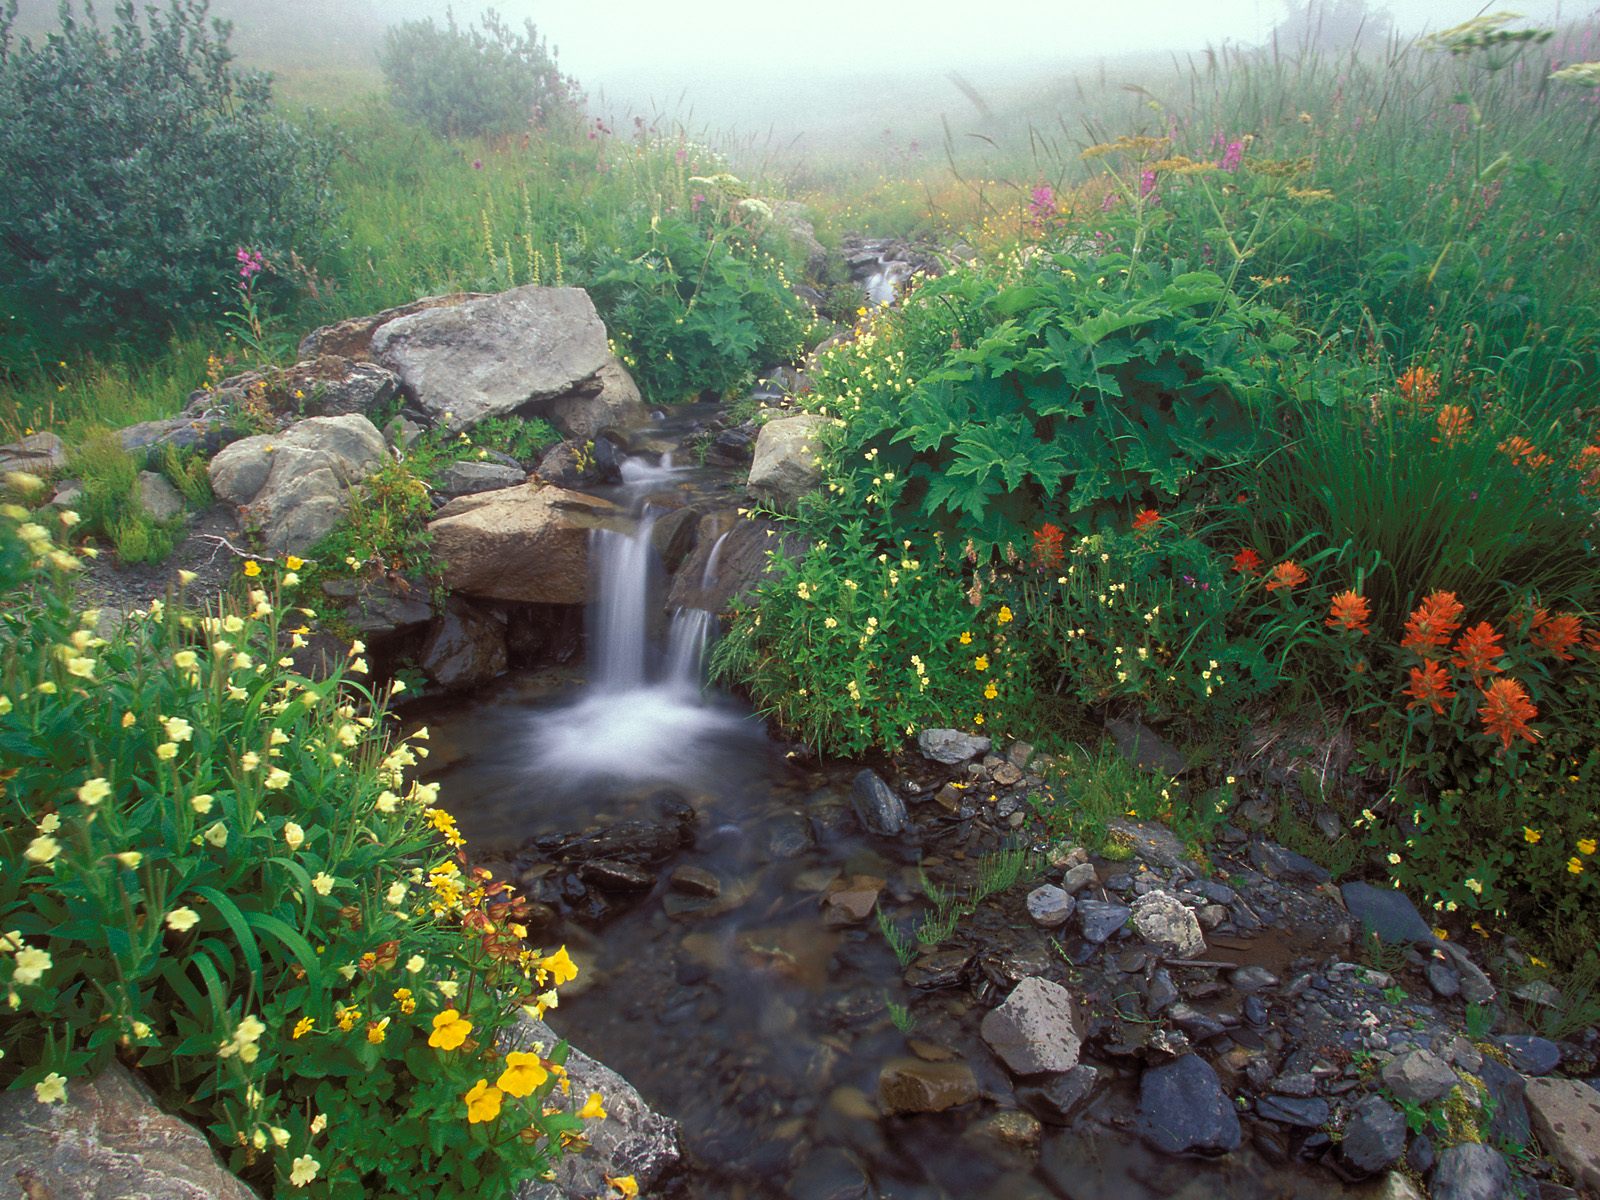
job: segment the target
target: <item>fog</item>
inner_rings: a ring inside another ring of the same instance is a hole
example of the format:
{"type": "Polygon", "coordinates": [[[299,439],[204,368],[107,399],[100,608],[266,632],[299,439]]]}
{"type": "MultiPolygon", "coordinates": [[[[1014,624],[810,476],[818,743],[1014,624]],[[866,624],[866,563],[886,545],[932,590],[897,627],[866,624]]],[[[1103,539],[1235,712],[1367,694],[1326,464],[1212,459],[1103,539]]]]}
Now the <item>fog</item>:
{"type": "MultiPolygon", "coordinates": [[[[592,108],[617,120],[657,113],[712,131],[781,139],[864,141],[927,136],[944,118],[959,122],[1045,94],[1074,71],[1107,72],[1138,80],[1151,66],[1210,47],[1263,45],[1292,25],[1287,0],[1013,0],[992,10],[968,0],[813,0],[789,6],[743,0],[599,0],[503,0],[492,6],[515,25],[530,18],[586,91],[592,108]]],[[[475,20],[486,5],[435,0],[213,0],[212,12],[235,23],[234,45],[243,61],[291,76],[301,67],[350,66],[350,90],[373,86],[376,48],[386,23],[422,17],[443,18],[450,7],[463,24],[475,20]]],[[[1443,0],[1370,0],[1368,31],[1411,37],[1497,8],[1443,0]]],[[[1348,45],[1352,26],[1339,15],[1361,10],[1361,0],[1320,0],[1323,43],[1348,45]]],[[[1594,12],[1594,5],[1539,0],[1518,7],[1528,21],[1551,26],[1594,12]]],[[[22,0],[19,29],[34,34],[54,26],[57,0],[22,0]]]]}

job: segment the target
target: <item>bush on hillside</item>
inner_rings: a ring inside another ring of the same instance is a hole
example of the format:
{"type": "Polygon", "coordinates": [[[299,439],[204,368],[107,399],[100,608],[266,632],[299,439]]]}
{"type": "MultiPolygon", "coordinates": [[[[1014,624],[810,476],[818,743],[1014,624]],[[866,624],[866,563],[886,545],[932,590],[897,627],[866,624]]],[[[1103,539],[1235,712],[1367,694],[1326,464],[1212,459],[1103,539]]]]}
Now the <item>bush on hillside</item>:
{"type": "Polygon", "coordinates": [[[75,16],[70,0],[62,0],[59,29],[40,44],[12,39],[14,11],[0,17],[0,170],[0,315],[0,368],[16,369],[36,359],[55,359],[73,345],[150,339],[205,313],[217,314],[240,246],[260,252],[268,264],[287,259],[292,249],[307,260],[321,250],[332,209],[327,181],[332,145],[273,114],[267,77],[234,70],[225,23],[207,21],[208,0],[171,0],[165,11],[121,2],[107,28],[75,16]]]}
{"type": "Polygon", "coordinates": [[[480,18],[481,27],[460,27],[449,13],[442,28],[431,19],[404,22],[387,31],[379,57],[396,109],[444,138],[510,134],[548,126],[576,111],[575,83],[560,73],[555,57],[530,20],[519,35],[491,9],[480,18]]]}

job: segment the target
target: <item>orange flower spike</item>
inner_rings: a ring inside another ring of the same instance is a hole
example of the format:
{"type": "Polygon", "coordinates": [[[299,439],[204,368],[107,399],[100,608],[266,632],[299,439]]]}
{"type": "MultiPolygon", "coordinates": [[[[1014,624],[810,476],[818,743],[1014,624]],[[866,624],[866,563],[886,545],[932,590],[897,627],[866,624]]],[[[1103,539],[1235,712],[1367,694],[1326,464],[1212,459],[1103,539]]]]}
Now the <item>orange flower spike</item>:
{"type": "Polygon", "coordinates": [[[1537,609],[1529,633],[1529,641],[1538,649],[1564,661],[1573,661],[1574,656],[1569,649],[1584,639],[1584,632],[1581,619],[1571,613],[1558,613],[1552,616],[1537,609]]]}
{"type": "Polygon", "coordinates": [[[1504,654],[1500,636],[1486,620],[1465,631],[1457,642],[1453,659],[1454,665],[1471,675],[1476,685],[1485,674],[1498,674],[1504,669],[1497,664],[1504,654]]]}
{"type": "Polygon", "coordinates": [[[1436,715],[1444,715],[1444,702],[1455,698],[1456,694],[1449,686],[1449,676],[1441,665],[1428,659],[1422,666],[1409,669],[1409,684],[1403,693],[1411,698],[1406,705],[1407,711],[1423,706],[1430,707],[1436,715]]]}
{"type": "Polygon", "coordinates": [[[1330,627],[1351,631],[1364,635],[1370,632],[1368,624],[1371,617],[1370,605],[1368,600],[1353,590],[1348,590],[1335,596],[1331,602],[1330,613],[1324,624],[1330,627]]]}
{"type": "Polygon", "coordinates": [[[1033,560],[1035,565],[1041,569],[1051,569],[1060,565],[1064,557],[1063,547],[1064,531],[1050,523],[1044,523],[1033,535],[1033,560]]]}
{"type": "Polygon", "coordinates": [[[1482,701],[1479,712],[1486,736],[1501,739],[1504,749],[1509,749],[1514,738],[1521,738],[1531,743],[1536,741],[1540,734],[1527,724],[1538,715],[1537,709],[1531,701],[1521,683],[1509,676],[1493,680],[1482,692],[1482,701]]]}
{"type": "Polygon", "coordinates": [[[1306,571],[1292,560],[1288,560],[1275,566],[1270,573],[1266,588],[1267,592],[1282,589],[1291,590],[1307,581],[1309,577],[1306,571]]]}
{"type": "Polygon", "coordinates": [[[1162,518],[1159,512],[1153,509],[1142,509],[1136,515],[1131,526],[1135,533],[1145,533],[1160,523],[1162,518]]]}
{"type": "Polygon", "coordinates": [[[1421,365],[1411,367],[1400,375],[1397,381],[1397,387],[1403,397],[1421,404],[1425,404],[1437,398],[1439,391],[1438,374],[1421,365]]]}
{"type": "Polygon", "coordinates": [[[1405,636],[1401,643],[1402,648],[1414,650],[1425,658],[1434,657],[1429,651],[1446,647],[1460,625],[1464,610],[1453,592],[1435,591],[1424,598],[1407,620],[1405,636]]]}
{"type": "Polygon", "coordinates": [[[1452,445],[1464,435],[1474,420],[1472,412],[1463,405],[1443,405],[1437,414],[1436,421],[1440,436],[1432,440],[1436,442],[1442,441],[1448,445],[1452,445]]]}
{"type": "Polygon", "coordinates": [[[1253,548],[1245,547],[1238,551],[1232,560],[1231,569],[1239,574],[1249,576],[1256,576],[1260,574],[1263,561],[1261,557],[1253,548]]]}

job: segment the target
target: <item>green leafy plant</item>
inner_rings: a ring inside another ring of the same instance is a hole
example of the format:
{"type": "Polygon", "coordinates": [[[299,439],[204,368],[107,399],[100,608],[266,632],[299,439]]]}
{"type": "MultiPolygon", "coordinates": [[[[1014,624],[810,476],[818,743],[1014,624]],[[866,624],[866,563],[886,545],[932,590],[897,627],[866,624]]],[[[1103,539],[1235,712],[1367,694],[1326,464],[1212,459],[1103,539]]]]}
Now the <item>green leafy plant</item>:
{"type": "Polygon", "coordinates": [[[880,908],[877,912],[877,923],[881,933],[901,967],[908,965],[917,952],[914,940],[906,935],[892,919],[880,908]]]}
{"type": "Polygon", "coordinates": [[[886,997],[885,1006],[894,1027],[902,1034],[910,1034],[915,1028],[917,1021],[907,1005],[902,1004],[886,997]]]}
{"type": "Polygon", "coordinates": [[[159,523],[144,509],[140,498],[138,461],[122,448],[115,434],[102,430],[91,434],[70,454],[68,467],[80,481],[81,492],[75,512],[84,519],[80,533],[101,538],[113,546],[120,560],[129,563],[159,562],[169,555],[181,536],[182,518],[159,523]]]}

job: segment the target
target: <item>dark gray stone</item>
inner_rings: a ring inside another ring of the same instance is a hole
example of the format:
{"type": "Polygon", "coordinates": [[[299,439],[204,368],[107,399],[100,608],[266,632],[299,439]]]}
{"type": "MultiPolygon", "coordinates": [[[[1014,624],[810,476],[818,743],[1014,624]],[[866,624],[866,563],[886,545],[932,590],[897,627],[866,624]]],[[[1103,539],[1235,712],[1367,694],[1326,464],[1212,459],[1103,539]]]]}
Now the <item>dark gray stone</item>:
{"type": "Polygon", "coordinates": [[[1347,909],[1355,920],[1386,943],[1395,944],[1423,943],[1430,944],[1435,940],[1432,930],[1411,901],[1401,890],[1389,887],[1378,887],[1366,882],[1351,882],[1341,885],[1341,894],[1347,909]]]}
{"type": "Polygon", "coordinates": [[[1446,1096],[1460,1081],[1455,1071],[1441,1059],[1429,1051],[1418,1049],[1400,1055],[1382,1067],[1381,1076],[1384,1083],[1398,1100],[1423,1105],[1429,1104],[1446,1096]]]}
{"type": "Polygon", "coordinates": [[[1212,1067],[1197,1055],[1187,1054],[1160,1066],[1147,1068],[1141,1077],[1137,1129],[1143,1140],[1157,1150],[1170,1154],[1223,1154],[1238,1148],[1243,1140],[1239,1120],[1212,1067]]]}
{"type": "Polygon", "coordinates": [[[932,990],[955,986],[961,982],[973,956],[970,950],[950,950],[921,955],[907,966],[903,974],[904,983],[920,990],[932,990]]]}
{"type": "Polygon", "coordinates": [[[1227,1031],[1228,1026],[1214,1015],[1195,1008],[1187,1004],[1180,1003],[1173,1005],[1166,1010],[1165,1017],[1180,1029],[1184,1034],[1197,1043],[1219,1036],[1227,1031]]]}
{"type": "Polygon", "coordinates": [[[432,683],[444,689],[456,689],[479,686],[507,670],[507,620],[502,613],[482,609],[454,595],[447,602],[446,610],[434,625],[419,653],[419,665],[432,683]]]}
{"type": "Polygon", "coordinates": [[[1084,898],[1077,903],[1076,913],[1083,937],[1091,943],[1100,944],[1112,937],[1126,925],[1131,915],[1131,909],[1124,905],[1084,898]]]}
{"type": "Polygon", "coordinates": [[[1061,883],[1062,890],[1074,895],[1095,882],[1097,878],[1097,870],[1093,864],[1085,862],[1074,865],[1064,873],[1061,883]]]}
{"type": "Polygon", "coordinates": [[[1110,719],[1105,726],[1123,757],[1141,769],[1166,776],[1180,775],[1189,768],[1183,754],[1137,720],[1110,719]]]}
{"type": "Polygon", "coordinates": [[[1503,1156],[1491,1146],[1479,1143],[1464,1143],[1448,1147],[1441,1151],[1429,1183],[1431,1200],[1511,1200],[1514,1195],[1511,1172],[1503,1156]]]}
{"type": "Polygon", "coordinates": [[[1258,1097],[1256,1104],[1256,1112],[1260,1117],[1282,1124],[1305,1128],[1319,1128],[1329,1121],[1331,1114],[1327,1100],[1315,1097],[1305,1098],[1274,1095],[1258,1097]]]}
{"type": "Polygon", "coordinates": [[[1429,961],[1424,971],[1430,987],[1441,998],[1450,999],[1460,994],[1462,988],[1461,979],[1457,972],[1444,962],[1436,959],[1429,961]]]}
{"type": "Polygon", "coordinates": [[[918,734],[918,747],[922,754],[931,760],[947,765],[959,765],[989,751],[992,743],[990,738],[970,735],[955,729],[946,728],[924,730],[918,734]]]}
{"type": "Polygon", "coordinates": [[[868,832],[882,836],[898,835],[907,825],[908,815],[903,800],[882,778],[869,769],[860,771],[855,778],[851,792],[852,805],[856,815],[868,832]]]}
{"type": "Polygon", "coordinates": [[[1551,1074],[1560,1064],[1562,1057],[1560,1047],[1555,1043],[1542,1037],[1531,1035],[1507,1035],[1499,1038],[1499,1042],[1509,1055],[1514,1066],[1525,1075],[1539,1076],[1551,1074]]]}
{"type": "Polygon", "coordinates": [[[1274,879],[1313,884],[1328,882],[1331,877],[1327,870],[1311,860],[1274,842],[1259,840],[1251,844],[1250,853],[1252,863],[1265,874],[1274,879]]]}
{"type": "Polygon", "coordinates": [[[1018,1103],[1046,1124],[1066,1125],[1075,1113],[1092,1097],[1098,1082],[1099,1072],[1095,1067],[1081,1063],[1069,1071],[1038,1084],[1029,1084],[1018,1087],[1016,1093],[1018,1103]]]}
{"type": "Polygon", "coordinates": [[[1528,1145],[1531,1137],[1530,1116],[1526,1101],[1526,1082],[1523,1075],[1493,1058],[1485,1056],[1475,1074],[1485,1083],[1494,1106],[1494,1111],[1488,1129],[1488,1140],[1495,1144],[1528,1145]]]}
{"type": "Polygon", "coordinates": [[[1026,897],[1026,905],[1030,918],[1041,927],[1051,929],[1060,927],[1070,918],[1076,906],[1073,896],[1057,886],[1045,884],[1035,889],[1026,897]]]}
{"type": "Polygon", "coordinates": [[[439,474],[434,483],[434,489],[437,494],[448,498],[500,489],[517,485],[525,481],[527,473],[519,467],[508,466],[495,462],[472,460],[453,462],[439,474]]]}
{"type": "Polygon", "coordinates": [[[1340,1153],[1345,1164],[1360,1175],[1370,1175],[1385,1171],[1399,1161],[1406,1149],[1407,1129],[1404,1115],[1380,1096],[1367,1095],[1356,1104],[1345,1127],[1340,1153]]]}
{"type": "Polygon", "coordinates": [[[1277,976],[1264,968],[1256,965],[1247,965],[1236,969],[1229,975],[1229,981],[1235,989],[1243,993],[1252,994],[1276,987],[1280,982],[1277,976]]]}

